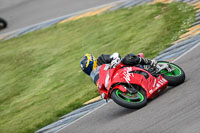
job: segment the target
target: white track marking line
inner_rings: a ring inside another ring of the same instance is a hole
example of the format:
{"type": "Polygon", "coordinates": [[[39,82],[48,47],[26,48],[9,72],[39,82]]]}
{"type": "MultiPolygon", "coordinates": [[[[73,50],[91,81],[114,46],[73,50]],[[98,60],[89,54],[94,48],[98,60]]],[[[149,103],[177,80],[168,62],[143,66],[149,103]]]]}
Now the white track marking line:
{"type": "MultiPolygon", "coordinates": [[[[62,128],[55,132],[56,133],[57,133],[67,127],[75,123],[85,117],[89,115],[95,111],[99,109],[108,103],[104,103],[98,107],[94,109],[90,112],[77,119],[69,124],[67,124],[67,125],[62,127],[62,128]]],[[[110,102],[110,101],[109,100],[109,102],[110,102]]]]}
{"type": "Polygon", "coordinates": [[[197,43],[199,44],[197,44],[189,49],[189,50],[184,53],[176,58],[176,59],[171,62],[174,62],[178,60],[187,54],[200,45],[200,42],[197,43]]]}

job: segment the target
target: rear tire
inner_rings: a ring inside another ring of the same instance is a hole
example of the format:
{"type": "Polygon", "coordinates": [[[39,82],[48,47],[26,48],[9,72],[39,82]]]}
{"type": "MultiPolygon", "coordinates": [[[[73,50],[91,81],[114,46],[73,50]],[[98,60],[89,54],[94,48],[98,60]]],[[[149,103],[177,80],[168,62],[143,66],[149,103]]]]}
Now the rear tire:
{"type": "Polygon", "coordinates": [[[0,29],[3,29],[7,27],[7,23],[4,19],[0,18],[0,29]]]}
{"type": "MultiPolygon", "coordinates": [[[[164,74],[161,75],[168,81],[168,85],[171,86],[175,86],[179,85],[185,81],[185,74],[181,67],[180,67],[177,65],[173,63],[170,63],[171,66],[175,68],[175,70],[171,72],[164,74]]],[[[158,64],[161,63],[168,63],[170,62],[163,61],[159,61],[158,64]]],[[[162,71],[161,72],[162,74],[162,71]]]]}
{"type": "Polygon", "coordinates": [[[116,89],[112,91],[111,96],[111,97],[116,104],[117,102],[117,104],[126,108],[133,109],[138,109],[143,107],[147,104],[147,100],[146,95],[141,93],[138,90],[139,94],[138,92],[137,95],[140,96],[140,100],[138,101],[131,101],[131,98],[129,99],[130,98],[126,98],[129,97],[131,97],[131,94],[129,94],[130,96],[127,95],[127,97],[125,97],[125,96],[127,93],[126,94],[117,89],[116,89]]]}

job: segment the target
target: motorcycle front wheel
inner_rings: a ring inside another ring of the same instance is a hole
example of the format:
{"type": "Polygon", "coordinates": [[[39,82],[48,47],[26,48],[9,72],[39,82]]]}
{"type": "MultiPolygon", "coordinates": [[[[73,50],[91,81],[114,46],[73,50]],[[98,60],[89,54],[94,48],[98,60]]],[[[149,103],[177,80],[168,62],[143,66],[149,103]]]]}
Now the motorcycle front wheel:
{"type": "Polygon", "coordinates": [[[176,86],[184,82],[185,80],[185,74],[182,68],[177,65],[173,63],[171,63],[164,61],[159,61],[158,64],[170,64],[171,67],[175,69],[171,72],[166,71],[168,70],[163,70],[161,71],[161,75],[168,81],[168,85],[171,86],[176,86]]]}
{"type": "Polygon", "coordinates": [[[133,109],[138,109],[143,107],[147,104],[147,100],[146,95],[141,93],[138,90],[136,94],[131,94],[127,92],[123,92],[118,89],[116,89],[112,91],[111,96],[111,97],[116,104],[117,102],[117,104],[126,108],[133,109]]]}

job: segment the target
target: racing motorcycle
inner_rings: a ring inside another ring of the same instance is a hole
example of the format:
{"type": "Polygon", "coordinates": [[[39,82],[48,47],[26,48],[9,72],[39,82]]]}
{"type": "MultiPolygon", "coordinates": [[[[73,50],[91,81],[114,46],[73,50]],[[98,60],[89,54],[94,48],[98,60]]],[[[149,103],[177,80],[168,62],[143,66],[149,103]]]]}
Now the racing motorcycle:
{"type": "Polygon", "coordinates": [[[149,99],[153,99],[155,97],[169,86],[176,86],[184,82],[185,78],[185,74],[183,70],[177,65],[176,64],[165,61],[158,61],[157,65],[155,66],[126,66],[121,63],[116,66],[115,68],[111,68],[109,64],[105,64],[101,66],[99,74],[99,80],[97,84],[98,90],[98,91],[103,99],[107,100],[111,98],[114,102],[121,106],[126,107],[124,108],[137,109],[143,107],[147,104],[147,100],[149,99]]]}
{"type": "Polygon", "coordinates": [[[7,22],[2,18],[0,18],[0,30],[6,28],[7,26],[7,22]]]}

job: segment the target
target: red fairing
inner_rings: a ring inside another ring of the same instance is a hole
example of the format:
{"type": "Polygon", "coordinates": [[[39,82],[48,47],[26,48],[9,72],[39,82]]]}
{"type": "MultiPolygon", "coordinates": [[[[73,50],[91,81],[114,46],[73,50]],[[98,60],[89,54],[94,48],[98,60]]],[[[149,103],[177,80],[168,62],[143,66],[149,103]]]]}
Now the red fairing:
{"type": "Polygon", "coordinates": [[[99,79],[97,83],[98,90],[100,94],[104,93],[105,95],[104,99],[110,98],[110,96],[111,92],[115,89],[119,89],[120,91],[125,92],[128,90],[123,86],[120,84],[135,84],[141,86],[146,91],[146,95],[148,99],[152,98],[158,93],[167,87],[168,83],[168,81],[161,76],[161,75],[157,77],[152,76],[150,73],[143,69],[138,67],[133,66],[129,66],[129,67],[122,64],[120,64],[115,68],[109,69],[109,65],[104,64],[101,68],[99,74],[99,79]],[[149,77],[146,77],[143,75],[135,72],[144,72],[149,77]]]}

